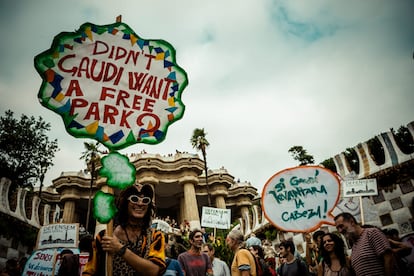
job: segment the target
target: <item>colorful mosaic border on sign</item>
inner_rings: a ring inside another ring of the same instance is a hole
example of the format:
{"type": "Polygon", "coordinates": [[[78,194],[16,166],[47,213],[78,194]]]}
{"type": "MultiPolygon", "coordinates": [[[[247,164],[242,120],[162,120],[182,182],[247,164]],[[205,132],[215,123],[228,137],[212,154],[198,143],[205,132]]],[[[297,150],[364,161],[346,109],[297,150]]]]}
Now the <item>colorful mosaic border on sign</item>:
{"type": "Polygon", "coordinates": [[[169,125],[182,118],[185,108],[180,96],[188,83],[186,72],[175,63],[175,49],[165,40],[146,40],[139,37],[124,23],[118,22],[110,25],[99,26],[89,23],[83,24],[77,32],[62,32],[55,37],[51,48],[35,57],[35,67],[43,80],[38,96],[42,105],[61,115],[68,132],[77,138],[93,138],[112,150],[118,150],[137,143],[157,144],[164,140],[169,125]]]}

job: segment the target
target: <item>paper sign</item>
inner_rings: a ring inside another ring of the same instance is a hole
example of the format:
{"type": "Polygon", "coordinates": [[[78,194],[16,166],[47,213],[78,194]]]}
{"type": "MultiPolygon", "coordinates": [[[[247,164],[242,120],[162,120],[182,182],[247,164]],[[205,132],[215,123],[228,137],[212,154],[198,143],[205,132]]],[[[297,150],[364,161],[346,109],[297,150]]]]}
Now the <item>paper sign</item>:
{"type": "Polygon", "coordinates": [[[24,269],[22,275],[35,276],[54,276],[54,268],[56,261],[56,257],[58,253],[56,249],[46,249],[44,250],[37,250],[29,257],[24,269]]]}
{"type": "MultiPolygon", "coordinates": [[[[22,275],[33,276],[52,276],[57,275],[61,264],[61,258],[60,254],[63,248],[55,248],[51,249],[46,249],[38,250],[34,251],[27,261],[23,270],[22,275]]],[[[70,248],[74,255],[79,255],[79,248],[70,248]]]]}
{"type": "Polygon", "coordinates": [[[231,210],[229,209],[223,209],[208,207],[203,207],[202,210],[201,226],[206,227],[222,229],[228,229],[230,228],[231,218],[231,210]]]}
{"type": "Polygon", "coordinates": [[[166,222],[161,220],[155,219],[152,222],[151,228],[162,231],[164,233],[168,234],[172,232],[172,227],[166,222]]]}
{"type": "Polygon", "coordinates": [[[275,174],[268,180],[263,189],[261,201],[265,217],[276,227],[284,231],[297,232],[309,232],[315,230],[322,224],[334,224],[333,217],[331,213],[340,197],[340,182],[337,176],[332,172],[327,169],[317,166],[301,166],[283,170],[275,174]]]}
{"type": "Polygon", "coordinates": [[[96,139],[111,150],[118,150],[137,143],[157,144],[164,140],[168,126],[183,116],[185,107],[181,100],[181,94],[188,83],[186,72],[175,63],[175,50],[168,42],[161,40],[147,40],[140,37],[126,24],[118,22],[113,24],[100,26],[89,23],[83,24],[78,31],[70,33],[64,32],[56,36],[50,49],[35,57],[35,67],[43,80],[38,96],[42,105],[62,116],[67,131],[75,137],[96,139]]]}
{"type": "Polygon", "coordinates": [[[78,222],[72,224],[51,224],[43,226],[39,229],[37,244],[37,249],[52,248],[78,248],[79,226],[78,222]]]}
{"type": "Polygon", "coordinates": [[[363,179],[359,180],[347,180],[342,182],[343,188],[343,197],[365,196],[373,196],[378,195],[378,192],[376,179],[363,179]]]}

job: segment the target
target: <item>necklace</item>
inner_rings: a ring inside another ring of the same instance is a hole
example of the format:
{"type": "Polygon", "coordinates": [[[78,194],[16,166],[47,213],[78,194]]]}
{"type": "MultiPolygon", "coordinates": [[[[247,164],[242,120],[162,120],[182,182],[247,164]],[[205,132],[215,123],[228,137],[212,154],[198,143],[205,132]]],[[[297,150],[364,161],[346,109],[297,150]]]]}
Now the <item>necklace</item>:
{"type": "Polygon", "coordinates": [[[142,228],[143,224],[143,222],[139,222],[135,223],[128,222],[126,226],[128,226],[132,229],[134,229],[134,230],[138,228],[142,228]]]}
{"type": "Polygon", "coordinates": [[[142,234],[141,228],[136,226],[134,227],[133,227],[129,225],[124,229],[128,242],[132,244],[135,243],[140,240],[140,238],[142,234]],[[132,241],[130,240],[129,235],[133,235],[132,236],[132,240],[134,240],[134,236],[135,237],[135,241],[132,241]],[[128,233],[129,231],[129,234],[128,233]]]}
{"type": "Polygon", "coordinates": [[[148,258],[150,246],[152,241],[151,235],[152,237],[152,230],[150,229],[145,230],[147,231],[140,231],[140,233],[136,235],[136,240],[137,241],[133,242],[129,239],[128,232],[126,228],[123,228],[124,231],[129,245],[131,246],[127,247],[134,252],[136,254],[144,258],[148,258]]]}

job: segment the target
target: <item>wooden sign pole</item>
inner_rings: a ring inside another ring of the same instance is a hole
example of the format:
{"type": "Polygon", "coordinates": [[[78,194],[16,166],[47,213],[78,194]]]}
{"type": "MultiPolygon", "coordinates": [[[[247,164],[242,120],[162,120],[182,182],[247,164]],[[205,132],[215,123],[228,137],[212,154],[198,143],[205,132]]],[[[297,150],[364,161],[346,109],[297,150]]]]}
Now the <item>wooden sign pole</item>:
{"type": "Polygon", "coordinates": [[[364,216],[363,203],[362,196],[359,196],[360,213],[361,221],[361,225],[364,225],[365,223],[364,216]]]}
{"type": "MultiPolygon", "coordinates": [[[[106,254],[106,275],[108,276],[112,276],[113,272],[113,259],[111,254],[107,253],[106,254]]],[[[108,236],[112,236],[113,234],[113,220],[110,220],[108,224],[107,223],[106,233],[108,236]]],[[[113,189],[111,187],[105,186],[105,187],[107,191],[105,192],[112,194],[113,196],[114,192],[113,189]]],[[[116,22],[121,22],[122,20],[122,15],[120,15],[116,17],[116,22]]]]}
{"type": "MultiPolygon", "coordinates": [[[[107,253],[106,254],[106,276],[112,276],[113,272],[113,259],[111,254],[107,253]]],[[[113,220],[110,220],[107,225],[106,230],[106,235],[111,236],[113,235],[113,220]]],[[[114,194],[113,189],[107,186],[104,187],[106,193],[114,194]]]]}

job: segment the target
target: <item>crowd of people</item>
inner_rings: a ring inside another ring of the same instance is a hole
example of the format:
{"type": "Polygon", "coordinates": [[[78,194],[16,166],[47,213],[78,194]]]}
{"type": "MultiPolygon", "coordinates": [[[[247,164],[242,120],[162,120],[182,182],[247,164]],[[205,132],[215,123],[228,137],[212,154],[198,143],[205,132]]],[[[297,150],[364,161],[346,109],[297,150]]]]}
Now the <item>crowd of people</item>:
{"type": "Polygon", "coordinates": [[[5,268],[1,271],[0,272],[0,276],[18,276],[22,275],[23,270],[25,265],[27,261],[27,257],[23,257],[19,259],[15,258],[10,258],[6,261],[5,266],[5,268]]]}
{"type": "MultiPolygon", "coordinates": [[[[221,241],[210,237],[204,229],[187,229],[179,235],[169,235],[151,227],[155,215],[154,192],[152,185],[134,185],[122,191],[117,201],[118,212],[113,233],[102,231],[94,238],[90,235],[83,238],[79,245],[80,252],[89,252],[89,260],[78,275],[92,275],[96,276],[105,275],[105,271],[110,270],[113,276],[123,275],[208,276],[312,276],[360,276],[371,275],[398,276],[414,275],[412,264],[403,259],[412,253],[412,247],[401,242],[398,231],[391,229],[382,231],[376,227],[359,224],[353,215],[343,212],[335,217],[336,232],[331,233],[320,230],[305,234],[306,248],[305,257],[299,254],[292,239],[283,240],[277,245],[266,239],[260,239],[253,234],[247,240],[241,231],[232,229],[225,238],[225,245],[232,256],[221,256],[215,250],[221,241]],[[112,262],[112,267],[106,264],[112,262]]],[[[72,271],[68,274],[72,266],[79,266],[79,264],[68,259],[71,254],[62,251],[62,266],[57,275],[77,275],[72,271]]],[[[0,276],[20,275],[18,262],[12,260],[7,263],[6,269],[0,276]]],[[[165,218],[172,224],[173,219],[165,218]]]]}

